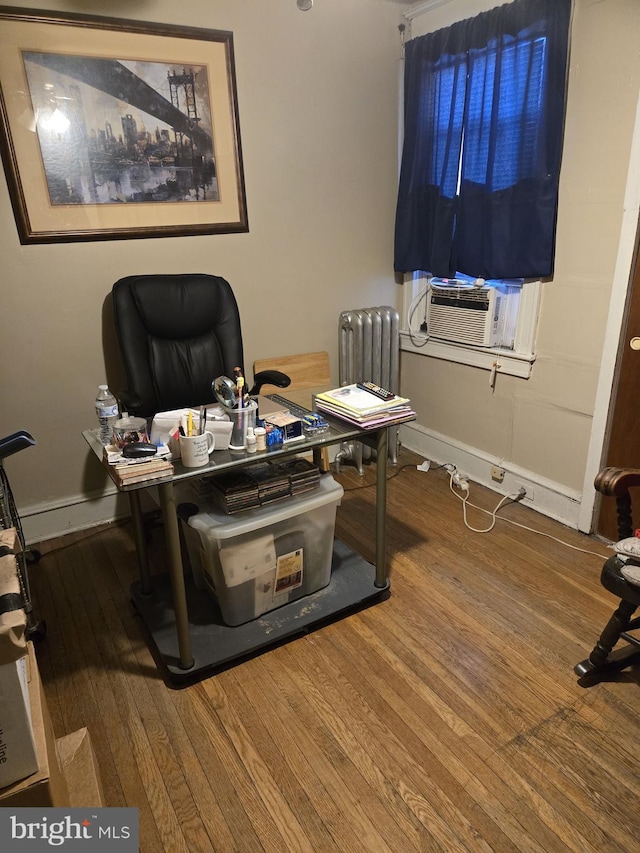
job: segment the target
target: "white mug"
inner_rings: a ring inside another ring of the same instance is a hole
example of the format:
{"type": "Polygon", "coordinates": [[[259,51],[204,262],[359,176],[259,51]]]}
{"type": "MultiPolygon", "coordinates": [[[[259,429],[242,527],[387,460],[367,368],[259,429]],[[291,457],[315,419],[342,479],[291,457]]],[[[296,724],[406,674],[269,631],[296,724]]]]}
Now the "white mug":
{"type": "Polygon", "coordinates": [[[209,456],[215,448],[215,437],[213,433],[208,430],[203,433],[190,436],[180,436],[179,439],[181,458],[182,464],[186,467],[199,467],[207,464],[209,460],[209,456]]]}

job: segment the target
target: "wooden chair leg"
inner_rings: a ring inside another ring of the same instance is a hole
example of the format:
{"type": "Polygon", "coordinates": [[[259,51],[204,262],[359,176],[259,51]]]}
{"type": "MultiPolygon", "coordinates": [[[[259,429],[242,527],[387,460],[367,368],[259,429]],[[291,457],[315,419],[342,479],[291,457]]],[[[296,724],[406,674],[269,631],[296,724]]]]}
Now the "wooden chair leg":
{"type": "Polygon", "coordinates": [[[314,462],[318,467],[322,473],[327,473],[330,469],[329,455],[327,447],[313,448],[313,456],[314,462]]]}
{"type": "Polygon", "coordinates": [[[612,651],[619,639],[629,628],[632,616],[638,607],[632,603],[622,600],[601,634],[599,639],[588,659],[576,665],[574,669],[577,675],[581,676],[596,672],[601,672],[607,669],[620,669],[631,664],[630,655],[640,656],[640,652],[632,647],[624,650],[618,655],[612,657],[612,651]]]}

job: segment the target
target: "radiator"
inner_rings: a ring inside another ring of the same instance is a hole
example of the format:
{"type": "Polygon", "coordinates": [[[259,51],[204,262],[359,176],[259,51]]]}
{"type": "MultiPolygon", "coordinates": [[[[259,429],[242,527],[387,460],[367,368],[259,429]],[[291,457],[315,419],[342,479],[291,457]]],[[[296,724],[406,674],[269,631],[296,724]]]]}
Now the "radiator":
{"type": "MultiPolygon", "coordinates": [[[[399,394],[399,313],[389,305],[341,312],[339,320],[339,382],[341,386],[361,381],[370,381],[399,394]]],[[[343,446],[338,456],[338,462],[349,459],[355,462],[361,475],[362,465],[363,445],[358,441],[343,446]]],[[[389,456],[395,465],[397,461],[398,445],[398,427],[389,427],[389,456]]]]}

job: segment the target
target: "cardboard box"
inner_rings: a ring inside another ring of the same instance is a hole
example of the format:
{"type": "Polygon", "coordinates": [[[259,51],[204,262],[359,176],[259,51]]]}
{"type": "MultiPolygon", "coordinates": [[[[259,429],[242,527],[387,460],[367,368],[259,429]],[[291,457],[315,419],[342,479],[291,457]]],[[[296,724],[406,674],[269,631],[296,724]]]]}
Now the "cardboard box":
{"type": "Polygon", "coordinates": [[[97,762],[87,728],[82,728],[73,733],[58,739],[56,745],[61,767],[67,784],[71,808],[83,808],[102,807],[104,803],[104,797],[97,762]]]}
{"type": "Polygon", "coordinates": [[[27,655],[27,643],[25,637],[26,615],[22,607],[22,601],[16,559],[14,555],[8,554],[0,557],[0,665],[14,662],[27,655]]]}
{"type": "Polygon", "coordinates": [[[291,441],[298,440],[304,438],[303,431],[303,425],[301,420],[288,412],[274,412],[263,417],[262,420],[267,429],[269,425],[277,427],[283,434],[283,439],[285,443],[291,441]]]}
{"type": "Polygon", "coordinates": [[[0,788],[5,787],[36,772],[38,768],[38,759],[31,718],[29,691],[29,658],[25,656],[17,660],[0,665],[0,788]]]}
{"type": "Polygon", "coordinates": [[[53,728],[46,704],[32,642],[28,645],[29,700],[33,733],[37,757],[37,770],[25,778],[0,789],[0,807],[69,807],[69,796],[66,782],[59,764],[53,728]]]}
{"type": "Polygon", "coordinates": [[[4,552],[0,558],[0,788],[7,786],[35,772],[38,768],[37,750],[32,727],[29,690],[29,681],[31,677],[31,661],[27,653],[27,645],[25,637],[26,617],[22,604],[16,557],[13,553],[5,553],[18,545],[16,530],[0,530],[0,553],[4,552]]]}

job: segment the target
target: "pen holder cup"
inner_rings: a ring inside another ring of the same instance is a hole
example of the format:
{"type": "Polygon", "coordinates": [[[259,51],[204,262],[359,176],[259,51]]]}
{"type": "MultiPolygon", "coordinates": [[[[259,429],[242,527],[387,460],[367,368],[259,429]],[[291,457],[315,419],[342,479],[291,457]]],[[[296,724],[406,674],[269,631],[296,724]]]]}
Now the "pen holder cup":
{"type": "Polygon", "coordinates": [[[187,436],[180,435],[179,440],[182,464],[186,467],[200,467],[208,464],[210,455],[213,451],[215,446],[215,436],[209,431],[205,431],[204,433],[187,436]]]}
{"type": "Polygon", "coordinates": [[[246,437],[248,428],[255,428],[256,423],[257,403],[252,400],[242,408],[237,408],[231,409],[225,407],[224,411],[228,416],[233,425],[229,446],[229,450],[244,450],[246,437]]]}

